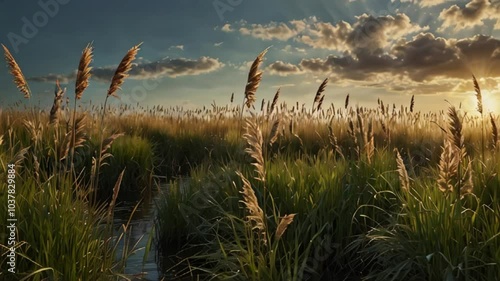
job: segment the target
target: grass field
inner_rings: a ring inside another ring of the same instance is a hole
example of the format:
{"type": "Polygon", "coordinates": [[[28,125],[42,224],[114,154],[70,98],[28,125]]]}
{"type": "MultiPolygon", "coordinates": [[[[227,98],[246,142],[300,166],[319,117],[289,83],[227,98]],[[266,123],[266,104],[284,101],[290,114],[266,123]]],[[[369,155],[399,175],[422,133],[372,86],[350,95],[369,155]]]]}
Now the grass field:
{"type": "MultiPolygon", "coordinates": [[[[259,69],[266,51],[256,58],[250,70],[243,103],[236,106],[228,95],[228,103],[192,110],[175,107],[107,107],[107,100],[114,97],[131,67],[139,46],[131,48],[118,67],[102,107],[79,109],[78,102],[88,84],[93,49],[89,45],[83,52],[77,74],[74,104],[62,105],[65,92],[57,84],[53,109],[49,111],[35,107],[3,108],[0,112],[0,202],[7,202],[10,170],[15,170],[17,231],[17,278],[25,280],[119,280],[132,277],[123,275],[126,256],[135,253],[132,247],[117,257],[117,240],[126,239],[127,227],[115,234],[110,227],[114,207],[124,192],[133,192],[147,196],[166,179],[172,184],[158,204],[154,235],[160,263],[165,272],[185,280],[494,280],[500,279],[500,176],[500,144],[496,125],[500,122],[498,114],[483,112],[481,90],[475,78],[470,82],[476,91],[478,112],[466,112],[452,105],[439,112],[415,112],[413,96],[405,106],[379,100],[377,108],[353,107],[348,95],[342,105],[323,104],[326,79],[311,98],[312,106],[279,102],[279,92],[267,102],[256,104],[258,85],[263,74],[259,69]]],[[[15,59],[4,49],[14,81],[24,95],[30,97],[29,88],[15,59]]],[[[2,235],[0,241],[2,252],[2,278],[6,278],[8,235],[2,235]]],[[[7,221],[7,205],[1,203],[0,221],[7,221]]]]}

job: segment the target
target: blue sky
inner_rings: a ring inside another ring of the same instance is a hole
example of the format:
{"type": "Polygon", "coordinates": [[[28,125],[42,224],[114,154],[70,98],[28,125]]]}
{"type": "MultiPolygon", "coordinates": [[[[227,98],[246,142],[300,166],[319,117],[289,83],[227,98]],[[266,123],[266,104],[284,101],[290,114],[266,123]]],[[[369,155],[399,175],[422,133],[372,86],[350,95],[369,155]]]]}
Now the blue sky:
{"type": "MultiPolygon", "coordinates": [[[[484,0],[449,1],[443,0],[402,1],[346,0],[266,0],[150,1],[114,0],[102,1],[52,0],[26,1],[0,0],[0,42],[11,50],[29,81],[33,94],[30,103],[50,107],[56,78],[67,88],[69,97],[74,91],[74,73],[82,50],[89,42],[93,42],[95,72],[90,86],[83,96],[83,104],[103,102],[114,69],[129,48],[143,41],[134,69],[118,95],[122,98],[113,102],[150,105],[197,107],[213,103],[226,104],[233,91],[237,100],[241,102],[250,62],[264,49],[271,46],[263,64],[264,76],[257,96],[258,100],[272,98],[277,89],[281,86],[281,100],[311,104],[316,89],[324,78],[330,78],[324,102],[340,106],[348,92],[354,105],[374,106],[378,97],[388,103],[407,104],[412,95],[416,95],[416,109],[425,111],[442,109],[447,106],[445,99],[457,104],[462,102],[464,107],[474,108],[471,72],[478,77],[483,89],[487,110],[499,112],[500,106],[500,1],[484,0]]],[[[0,104],[5,107],[23,98],[11,81],[6,66],[0,73],[0,104]]]]}

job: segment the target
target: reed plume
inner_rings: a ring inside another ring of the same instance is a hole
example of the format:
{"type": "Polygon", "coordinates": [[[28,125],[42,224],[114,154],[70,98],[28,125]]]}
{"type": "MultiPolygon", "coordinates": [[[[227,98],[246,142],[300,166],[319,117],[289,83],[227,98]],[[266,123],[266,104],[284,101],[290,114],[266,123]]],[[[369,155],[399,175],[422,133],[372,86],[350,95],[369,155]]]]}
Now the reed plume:
{"type": "Polygon", "coordinates": [[[264,213],[259,204],[256,196],[254,191],[251,186],[250,182],[239,171],[235,173],[242,179],[243,185],[243,190],[239,192],[243,195],[243,200],[241,201],[245,206],[248,212],[246,219],[248,222],[252,224],[252,229],[258,231],[265,244],[267,243],[266,234],[267,233],[264,213]]]}
{"type": "Polygon", "coordinates": [[[281,124],[281,117],[278,116],[274,122],[270,133],[270,139],[269,141],[270,145],[273,145],[277,140],[279,136],[279,128],[281,124]]]}
{"type": "Polygon", "coordinates": [[[9,67],[10,72],[14,79],[14,82],[19,90],[24,96],[24,98],[28,98],[28,100],[31,96],[31,92],[27,82],[23,74],[21,69],[16,61],[6,46],[2,44],[5,59],[9,67]]]}
{"type": "Polygon", "coordinates": [[[75,86],[75,97],[77,100],[81,99],[83,93],[89,84],[89,80],[91,76],[92,67],[89,66],[92,61],[93,57],[93,48],[91,44],[88,44],[84,49],[79,63],[75,86]]]}
{"type": "Polygon", "coordinates": [[[245,96],[244,104],[249,108],[252,106],[256,99],[256,92],[260,84],[262,78],[263,72],[259,70],[261,64],[266,53],[268,52],[269,48],[267,48],[259,54],[254,61],[249,72],[244,94],[245,96]]]}
{"type": "Polygon", "coordinates": [[[498,133],[498,129],[494,118],[492,114],[490,112],[490,121],[492,129],[492,149],[495,150],[497,146],[499,140],[498,133]]]}
{"type": "Polygon", "coordinates": [[[318,89],[314,98],[314,100],[312,106],[312,110],[314,113],[315,105],[315,104],[320,102],[321,96],[322,94],[325,90],[328,83],[329,78],[325,78],[325,79],[320,85],[318,89]]]}
{"type": "Polygon", "coordinates": [[[285,216],[281,218],[280,222],[276,230],[275,237],[278,240],[282,237],[285,232],[290,224],[292,223],[294,218],[296,214],[292,214],[288,215],[285,215],[285,216]]]}
{"type": "Polygon", "coordinates": [[[246,132],[243,136],[249,146],[245,151],[254,161],[252,164],[255,168],[257,175],[256,179],[264,183],[266,178],[265,171],[263,152],[262,148],[263,140],[262,133],[257,123],[255,115],[252,112],[252,118],[248,118],[246,121],[246,132]]]}
{"type": "Polygon", "coordinates": [[[477,109],[478,111],[482,116],[483,112],[483,106],[481,90],[478,82],[475,76],[473,74],[472,76],[473,82],[477,100],[477,109]]]}
{"type": "Polygon", "coordinates": [[[111,84],[108,90],[107,97],[112,96],[118,98],[116,91],[120,89],[121,86],[124,82],[125,78],[129,76],[129,72],[132,68],[132,64],[135,59],[138,52],[142,43],[140,43],[129,50],[123,58],[118,66],[112,79],[111,84]]]}
{"type": "Polygon", "coordinates": [[[113,192],[112,199],[110,203],[108,208],[107,215],[108,222],[112,222],[113,218],[114,209],[116,201],[118,196],[122,181],[125,172],[125,168],[119,175],[117,180],[113,188],[113,192]]]}
{"type": "Polygon", "coordinates": [[[453,181],[456,177],[458,173],[459,162],[460,160],[456,151],[456,149],[449,138],[445,138],[440,159],[438,166],[439,170],[439,177],[437,181],[439,189],[443,192],[452,192],[454,189],[454,185],[453,181]]]}
{"type": "Polygon", "coordinates": [[[49,121],[50,124],[58,124],[59,122],[60,109],[61,107],[62,101],[64,97],[66,90],[61,88],[58,80],[56,80],[56,83],[54,95],[54,99],[52,107],[50,112],[49,121]]]}
{"type": "Polygon", "coordinates": [[[410,182],[406,167],[402,158],[397,148],[393,149],[396,153],[396,158],[397,168],[402,189],[406,191],[410,191],[410,182]]]}
{"type": "Polygon", "coordinates": [[[278,89],[274,96],[273,100],[271,104],[270,110],[269,110],[268,114],[272,114],[275,108],[279,98],[280,92],[280,88],[278,88],[278,89]]]}
{"type": "Polygon", "coordinates": [[[345,99],[345,109],[347,109],[349,105],[349,100],[350,94],[347,94],[346,98],[345,99]]]}
{"type": "MultiPolygon", "coordinates": [[[[84,131],[85,130],[86,116],[87,115],[83,114],[78,118],[74,121],[74,127],[66,134],[64,142],[60,160],[66,159],[69,153],[74,154],[74,150],[77,148],[82,147],[86,139],[86,135],[84,131]]],[[[73,155],[71,155],[71,156],[73,160],[73,155]]]]}
{"type": "Polygon", "coordinates": [[[21,166],[22,162],[26,159],[26,155],[28,152],[30,148],[30,146],[25,148],[24,148],[17,152],[13,158],[9,163],[9,164],[13,164],[16,166],[21,166]]]}
{"type": "Polygon", "coordinates": [[[414,95],[412,95],[410,103],[410,112],[413,113],[414,109],[415,100],[414,99],[414,95]]]}

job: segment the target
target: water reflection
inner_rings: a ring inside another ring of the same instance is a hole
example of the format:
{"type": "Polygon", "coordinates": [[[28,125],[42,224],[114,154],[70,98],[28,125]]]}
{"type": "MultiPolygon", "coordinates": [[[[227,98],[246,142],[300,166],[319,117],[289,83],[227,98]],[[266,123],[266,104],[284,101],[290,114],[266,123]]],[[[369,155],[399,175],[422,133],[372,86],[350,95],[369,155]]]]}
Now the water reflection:
{"type": "Polygon", "coordinates": [[[125,274],[134,276],[134,280],[142,280],[153,281],[160,280],[161,276],[159,269],[155,260],[155,255],[156,251],[154,243],[151,244],[151,248],[144,263],[143,263],[146,247],[151,235],[155,234],[153,228],[156,209],[155,208],[155,203],[159,198],[161,193],[168,188],[164,186],[147,198],[144,198],[139,204],[140,195],[136,192],[131,192],[120,195],[121,200],[115,208],[114,217],[113,221],[114,225],[115,235],[121,231],[122,225],[126,225],[130,218],[126,241],[123,238],[119,243],[118,251],[118,255],[122,255],[122,251],[125,242],[127,242],[130,250],[136,244],[135,248],[140,249],[127,259],[126,263],[125,274]],[[137,208],[132,217],[131,216],[133,210],[138,203],[137,208]]]}

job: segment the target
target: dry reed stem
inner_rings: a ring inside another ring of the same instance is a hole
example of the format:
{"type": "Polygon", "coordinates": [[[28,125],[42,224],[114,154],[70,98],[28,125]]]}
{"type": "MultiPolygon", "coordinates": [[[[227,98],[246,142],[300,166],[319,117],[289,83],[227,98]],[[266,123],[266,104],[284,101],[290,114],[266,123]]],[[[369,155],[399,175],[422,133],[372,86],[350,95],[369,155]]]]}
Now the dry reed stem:
{"type": "Polygon", "coordinates": [[[93,54],[92,55],[93,48],[91,44],[88,44],[84,49],[79,63],[75,86],[75,97],[77,100],[81,99],[83,93],[89,84],[89,80],[91,76],[92,67],[90,67],[90,63],[92,62],[93,54]]]}
{"type": "Polygon", "coordinates": [[[19,90],[24,96],[24,98],[30,98],[31,96],[31,92],[29,88],[28,84],[23,74],[21,69],[16,61],[6,46],[2,44],[5,59],[9,67],[10,72],[14,79],[15,84],[19,90]]]}
{"type": "Polygon", "coordinates": [[[116,92],[121,86],[124,82],[125,78],[129,76],[129,72],[132,68],[132,62],[134,61],[142,43],[140,43],[129,50],[123,58],[118,66],[112,79],[111,85],[108,90],[107,96],[112,96],[118,98],[116,92]]]}
{"type": "Polygon", "coordinates": [[[263,61],[263,58],[267,52],[268,52],[269,48],[267,48],[259,54],[254,61],[249,72],[244,94],[245,94],[245,103],[248,109],[252,106],[256,99],[256,92],[260,84],[262,78],[263,72],[258,69],[263,61]]]}
{"type": "Polygon", "coordinates": [[[292,214],[288,215],[285,215],[285,216],[281,218],[280,222],[276,230],[275,237],[278,240],[282,237],[285,232],[290,224],[292,223],[294,218],[296,214],[292,214]]]}
{"type": "Polygon", "coordinates": [[[396,153],[396,158],[397,168],[402,189],[406,191],[406,192],[410,191],[410,182],[408,174],[403,160],[397,148],[393,149],[396,153]]]}

